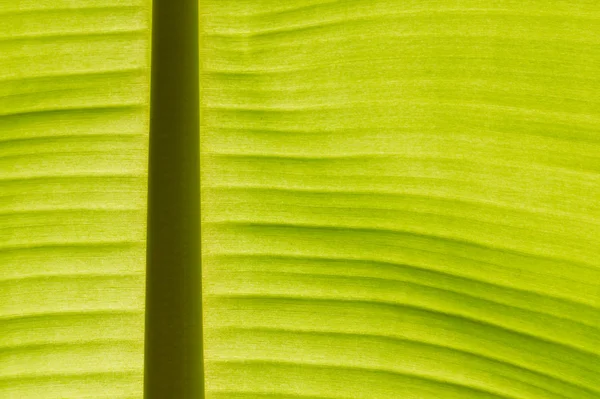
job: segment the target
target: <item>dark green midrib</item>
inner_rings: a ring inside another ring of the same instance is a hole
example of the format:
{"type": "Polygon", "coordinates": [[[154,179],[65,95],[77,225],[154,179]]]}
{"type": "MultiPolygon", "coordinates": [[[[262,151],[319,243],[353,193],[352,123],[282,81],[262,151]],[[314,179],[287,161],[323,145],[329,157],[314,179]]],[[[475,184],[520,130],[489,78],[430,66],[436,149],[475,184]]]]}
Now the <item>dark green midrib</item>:
{"type": "Polygon", "coordinates": [[[144,393],[145,399],[172,398],[204,398],[203,379],[200,259],[199,96],[198,61],[198,0],[153,0],[149,169],[147,264],[144,393]]]}

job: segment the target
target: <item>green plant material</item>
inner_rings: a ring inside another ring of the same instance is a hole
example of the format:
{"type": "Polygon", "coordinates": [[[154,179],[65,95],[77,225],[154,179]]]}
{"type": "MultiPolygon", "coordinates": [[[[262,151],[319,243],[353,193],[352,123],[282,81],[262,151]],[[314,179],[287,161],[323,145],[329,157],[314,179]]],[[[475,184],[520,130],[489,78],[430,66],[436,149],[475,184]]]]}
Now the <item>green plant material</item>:
{"type": "Polygon", "coordinates": [[[0,397],[25,399],[78,398],[137,398],[142,397],[145,254],[148,131],[150,2],[142,0],[18,0],[0,2],[0,397]]]}
{"type": "Polygon", "coordinates": [[[600,397],[600,149],[599,122],[600,8],[596,1],[434,1],[358,0],[346,1],[210,0],[201,2],[201,135],[203,288],[206,397],[213,399],[305,398],[402,399],[492,398],[517,399],[591,399],[600,397]]]}

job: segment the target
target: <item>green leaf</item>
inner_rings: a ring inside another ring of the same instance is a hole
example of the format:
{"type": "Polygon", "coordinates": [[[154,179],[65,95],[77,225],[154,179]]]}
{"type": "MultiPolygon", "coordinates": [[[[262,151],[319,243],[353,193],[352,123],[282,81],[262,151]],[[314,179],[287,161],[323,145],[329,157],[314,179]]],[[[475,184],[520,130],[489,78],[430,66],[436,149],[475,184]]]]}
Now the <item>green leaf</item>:
{"type": "Polygon", "coordinates": [[[600,54],[600,9],[591,1],[490,1],[472,0],[430,2],[381,0],[331,1],[217,0],[201,2],[201,140],[204,336],[207,399],[393,398],[436,399],[454,398],[577,399],[600,397],[600,159],[598,89],[600,54]]]}
{"type": "MultiPolygon", "coordinates": [[[[215,399],[432,398],[592,399],[600,397],[600,175],[597,96],[600,53],[600,10],[593,1],[495,1],[468,0],[429,2],[382,0],[209,0],[200,2],[203,302],[206,397],[215,399]]],[[[150,3],[143,0],[21,0],[0,2],[0,398],[137,398],[142,397],[148,129],[150,3]]],[[[188,303],[179,312],[196,308],[188,303]]]]}
{"type": "Polygon", "coordinates": [[[0,2],[0,392],[1,398],[139,398],[142,394],[148,127],[150,3],[144,0],[42,1],[17,0],[0,2]]]}

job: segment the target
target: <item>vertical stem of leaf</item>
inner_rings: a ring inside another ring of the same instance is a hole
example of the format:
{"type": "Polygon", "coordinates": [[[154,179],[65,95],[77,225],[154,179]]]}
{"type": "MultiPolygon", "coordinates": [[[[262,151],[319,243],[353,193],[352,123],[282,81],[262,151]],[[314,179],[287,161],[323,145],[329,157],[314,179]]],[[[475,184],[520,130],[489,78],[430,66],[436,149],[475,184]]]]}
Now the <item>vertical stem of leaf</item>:
{"type": "Polygon", "coordinates": [[[199,149],[198,0],[153,0],[153,26],[149,172],[146,326],[145,377],[145,398],[203,398],[202,330],[200,260],[199,149]]]}

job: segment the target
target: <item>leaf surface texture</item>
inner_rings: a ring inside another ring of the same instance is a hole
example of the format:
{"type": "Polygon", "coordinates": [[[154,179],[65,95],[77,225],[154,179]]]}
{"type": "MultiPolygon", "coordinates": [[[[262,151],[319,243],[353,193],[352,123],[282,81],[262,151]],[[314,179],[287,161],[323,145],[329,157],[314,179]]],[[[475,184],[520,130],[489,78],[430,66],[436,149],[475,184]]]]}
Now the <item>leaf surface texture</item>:
{"type": "Polygon", "coordinates": [[[137,0],[57,0],[49,1],[0,1],[0,398],[138,398],[142,396],[146,211],[148,134],[150,2],[137,0]]]}
{"type": "Polygon", "coordinates": [[[493,399],[590,399],[600,397],[600,148],[599,123],[600,7],[594,1],[428,1],[363,0],[341,1],[210,0],[201,2],[201,133],[203,292],[207,399],[390,399],[488,398],[493,399]]]}

